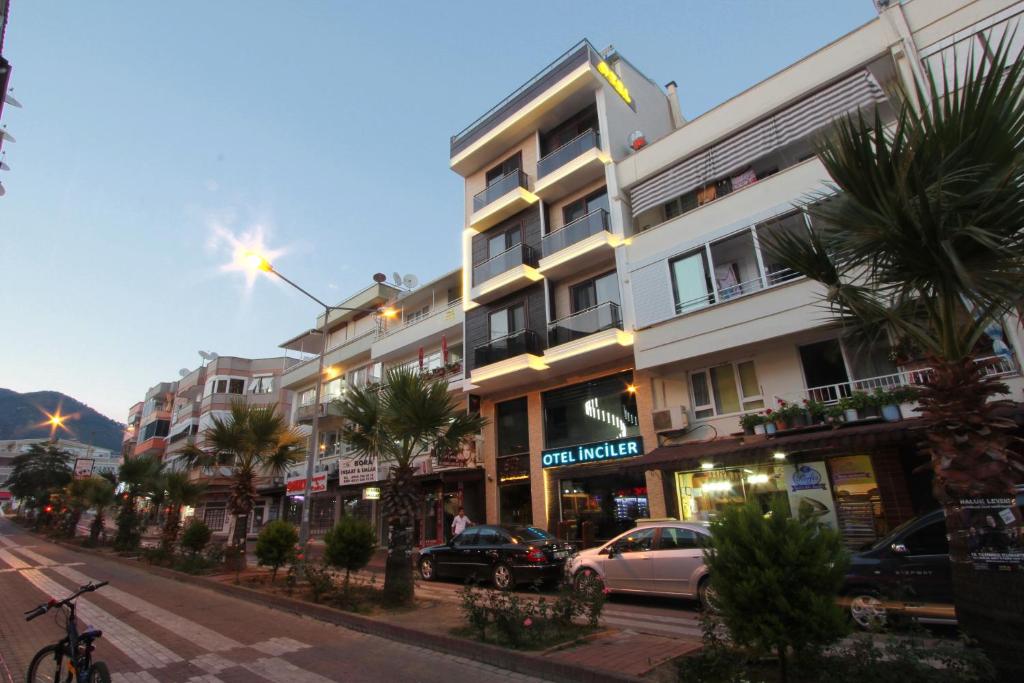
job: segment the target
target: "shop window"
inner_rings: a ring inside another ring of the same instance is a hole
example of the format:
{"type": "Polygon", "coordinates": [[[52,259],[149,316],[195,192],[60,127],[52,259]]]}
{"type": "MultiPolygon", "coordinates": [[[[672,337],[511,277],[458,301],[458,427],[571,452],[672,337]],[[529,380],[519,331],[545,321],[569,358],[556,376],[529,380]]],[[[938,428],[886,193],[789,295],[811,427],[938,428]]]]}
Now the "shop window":
{"type": "Polygon", "coordinates": [[[704,419],[764,408],[764,403],[753,360],[733,364],[725,364],[690,373],[690,382],[694,415],[695,419],[704,419]]]}
{"type": "Polygon", "coordinates": [[[598,540],[607,540],[635,526],[636,520],[650,517],[645,475],[641,472],[623,472],[615,475],[603,475],[559,480],[561,518],[563,522],[575,522],[568,531],[569,540],[581,540],[588,537],[598,540]]]}
{"type": "Polygon", "coordinates": [[[859,548],[876,540],[888,532],[884,509],[870,456],[866,455],[852,455],[828,458],[827,462],[835,504],[838,527],[847,545],[852,548],[859,548]]]}
{"type": "Polygon", "coordinates": [[[633,379],[631,371],[547,392],[542,395],[545,448],[556,448],[639,435],[635,394],[628,391],[633,379]]]}
{"type": "Polygon", "coordinates": [[[658,550],[669,550],[694,549],[700,547],[698,534],[692,530],[675,527],[662,527],[661,534],[658,545],[658,550]]]}
{"type": "Polygon", "coordinates": [[[680,514],[682,520],[705,522],[716,518],[724,509],[753,502],[765,513],[770,511],[775,500],[780,497],[784,503],[788,500],[782,465],[751,465],[746,467],[680,472],[676,474],[680,514]]]}

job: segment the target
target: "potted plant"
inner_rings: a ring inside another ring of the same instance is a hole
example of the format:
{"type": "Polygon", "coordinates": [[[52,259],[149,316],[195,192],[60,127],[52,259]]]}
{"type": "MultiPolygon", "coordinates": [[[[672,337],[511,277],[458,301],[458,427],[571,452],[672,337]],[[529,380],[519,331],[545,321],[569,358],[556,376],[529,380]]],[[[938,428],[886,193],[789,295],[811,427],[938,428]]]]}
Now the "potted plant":
{"type": "Polygon", "coordinates": [[[770,408],[766,408],[762,420],[766,435],[776,434],[777,429],[775,421],[774,411],[770,408]]]}
{"type": "Polygon", "coordinates": [[[857,421],[859,417],[858,412],[858,402],[851,396],[841,398],[836,406],[842,411],[843,419],[847,422],[853,422],[857,421]]]}
{"type": "Polygon", "coordinates": [[[746,413],[740,417],[740,423],[745,435],[764,434],[764,420],[762,416],[757,413],[746,413]],[[757,431],[759,427],[761,431],[757,431]]]}
{"type": "Polygon", "coordinates": [[[879,387],[874,392],[872,398],[876,405],[880,408],[882,416],[887,422],[899,422],[902,418],[898,402],[896,399],[894,391],[879,387]]]}
{"type": "Polygon", "coordinates": [[[826,414],[826,406],[822,403],[813,399],[804,399],[803,403],[805,412],[808,420],[808,424],[816,424],[825,422],[826,414]]]}
{"type": "Polygon", "coordinates": [[[845,421],[852,422],[861,419],[873,416],[872,413],[877,414],[877,406],[873,397],[863,391],[854,391],[851,395],[840,400],[840,405],[844,411],[845,421]]]}
{"type": "Polygon", "coordinates": [[[892,401],[896,403],[900,410],[901,415],[909,415],[917,411],[917,405],[919,398],[919,391],[918,387],[907,385],[902,385],[891,389],[892,401]]]}
{"type": "Polygon", "coordinates": [[[828,422],[834,424],[838,424],[843,420],[844,414],[844,409],[840,406],[841,402],[825,407],[824,412],[825,417],[828,422]]]}
{"type": "Polygon", "coordinates": [[[802,415],[803,411],[800,405],[784,401],[780,401],[780,405],[774,414],[774,419],[778,430],[788,429],[798,425],[798,421],[802,415]]]}

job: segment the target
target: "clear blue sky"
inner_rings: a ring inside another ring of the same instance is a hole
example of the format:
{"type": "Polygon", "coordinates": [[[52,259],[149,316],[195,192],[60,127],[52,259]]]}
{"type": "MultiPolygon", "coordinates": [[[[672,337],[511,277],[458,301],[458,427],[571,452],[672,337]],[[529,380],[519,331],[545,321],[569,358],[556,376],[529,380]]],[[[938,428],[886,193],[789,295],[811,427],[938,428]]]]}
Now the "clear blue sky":
{"type": "Polygon", "coordinates": [[[690,119],[874,17],[872,0],[680,0],[660,2],[373,2],[249,0],[180,2],[13,0],[5,52],[13,67],[12,86],[25,109],[7,108],[3,119],[18,142],[7,146],[6,196],[0,200],[0,388],[65,391],[119,421],[148,387],[200,362],[196,349],[249,357],[275,356],[278,344],[312,324],[315,307],[295,293],[262,280],[248,293],[239,274],[218,271],[230,255],[210,245],[212,224],[241,232],[263,225],[269,246],[287,249],[274,265],[323,298],[336,300],[368,284],[374,271],[414,273],[424,280],[457,267],[462,214],[461,181],[447,166],[449,137],[584,36],[601,49],[610,43],[657,83],[678,82],[683,113],[690,119]]]}

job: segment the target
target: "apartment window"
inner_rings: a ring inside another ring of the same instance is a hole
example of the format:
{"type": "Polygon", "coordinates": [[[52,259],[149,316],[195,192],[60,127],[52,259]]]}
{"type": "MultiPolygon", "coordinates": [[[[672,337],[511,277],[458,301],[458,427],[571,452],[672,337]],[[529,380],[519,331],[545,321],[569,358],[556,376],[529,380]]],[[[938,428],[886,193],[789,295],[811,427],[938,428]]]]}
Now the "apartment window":
{"type": "Polygon", "coordinates": [[[164,437],[168,436],[170,423],[169,420],[157,420],[146,425],[143,429],[140,440],[144,441],[150,438],[159,437],[164,437]]]}
{"type": "Polygon", "coordinates": [[[209,528],[213,531],[219,531],[223,529],[226,517],[226,511],[224,507],[211,508],[208,505],[204,511],[204,521],[209,528]]]}
{"type": "Polygon", "coordinates": [[[491,340],[501,339],[524,329],[525,327],[525,307],[521,303],[498,311],[492,312],[489,317],[489,335],[491,340]]]}
{"type": "Polygon", "coordinates": [[[514,227],[489,237],[487,244],[487,260],[492,259],[507,251],[522,242],[522,232],[520,224],[514,227]]]}
{"type": "Polygon", "coordinates": [[[608,302],[620,304],[620,300],[618,284],[616,273],[612,271],[578,284],[574,285],[570,288],[570,296],[571,312],[574,314],[608,302]]]}
{"type": "Polygon", "coordinates": [[[340,398],[344,389],[344,382],[343,378],[339,377],[322,384],[322,401],[326,402],[335,399],[340,398]]]}
{"type": "Polygon", "coordinates": [[[589,130],[598,130],[599,125],[596,107],[589,107],[557,126],[556,128],[543,135],[541,139],[541,157],[545,156],[589,130]]]}
{"type": "Polygon", "coordinates": [[[451,287],[447,289],[447,297],[446,299],[449,305],[462,300],[462,289],[461,285],[456,285],[458,286],[451,287]]]}
{"type": "Polygon", "coordinates": [[[521,154],[517,153],[491,169],[486,174],[486,183],[488,187],[510,173],[521,168],[521,154]]]}
{"type": "Polygon", "coordinates": [[[699,309],[714,303],[714,297],[710,278],[706,250],[702,247],[670,262],[671,275],[677,313],[684,313],[699,309]]]}
{"type": "Polygon", "coordinates": [[[694,415],[696,419],[702,419],[764,408],[764,402],[753,361],[745,361],[734,364],[728,363],[690,373],[690,381],[694,415]]]}
{"type": "Polygon", "coordinates": [[[270,394],[273,390],[273,376],[259,376],[254,378],[253,379],[251,385],[251,393],[256,394],[270,394]]]}
{"type": "Polygon", "coordinates": [[[413,324],[429,316],[431,308],[429,304],[417,309],[406,312],[404,316],[405,324],[413,324]]]}
{"type": "Polygon", "coordinates": [[[308,406],[313,404],[315,399],[315,389],[309,389],[300,393],[299,398],[299,402],[300,406],[308,406]]]}
{"type": "Polygon", "coordinates": [[[370,384],[379,382],[381,380],[382,364],[378,362],[367,365],[357,369],[349,373],[349,383],[355,387],[364,387],[370,384]]]}
{"type": "Polygon", "coordinates": [[[563,208],[563,223],[567,224],[582,217],[595,210],[600,209],[609,210],[609,203],[606,188],[603,188],[585,197],[570,203],[563,208]]]}

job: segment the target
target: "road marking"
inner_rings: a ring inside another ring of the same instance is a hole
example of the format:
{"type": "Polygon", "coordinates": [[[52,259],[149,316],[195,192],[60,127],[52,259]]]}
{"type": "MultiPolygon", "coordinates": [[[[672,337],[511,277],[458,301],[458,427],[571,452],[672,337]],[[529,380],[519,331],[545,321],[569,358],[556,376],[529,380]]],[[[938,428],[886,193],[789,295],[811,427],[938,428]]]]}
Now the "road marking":
{"type": "Polygon", "coordinates": [[[7,564],[13,570],[17,571],[19,570],[30,569],[33,567],[26,563],[20,558],[17,557],[7,550],[0,550],[0,560],[7,564]]]}
{"type": "Polygon", "coordinates": [[[277,637],[272,639],[250,645],[249,647],[268,655],[277,656],[297,651],[311,647],[310,645],[285,637],[277,637]]]}
{"type": "MultiPolygon", "coordinates": [[[[59,564],[53,564],[43,565],[36,567],[31,567],[37,569],[49,569],[57,567],[72,566],[81,566],[86,563],[80,562],[73,562],[75,563],[59,564]]],[[[19,569],[13,568],[4,568],[0,569],[0,573],[6,573],[10,572],[21,571],[19,569]]]]}
{"type": "Polygon", "coordinates": [[[287,681],[291,683],[331,683],[330,679],[300,668],[283,659],[275,658],[261,658],[251,662],[239,664],[244,668],[256,674],[272,681],[287,681]]]}

